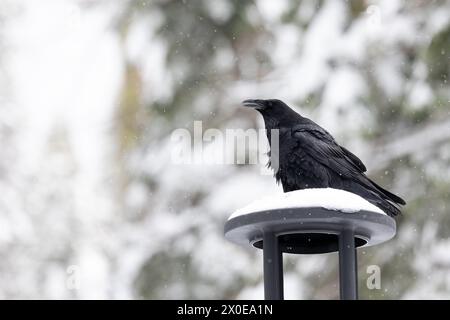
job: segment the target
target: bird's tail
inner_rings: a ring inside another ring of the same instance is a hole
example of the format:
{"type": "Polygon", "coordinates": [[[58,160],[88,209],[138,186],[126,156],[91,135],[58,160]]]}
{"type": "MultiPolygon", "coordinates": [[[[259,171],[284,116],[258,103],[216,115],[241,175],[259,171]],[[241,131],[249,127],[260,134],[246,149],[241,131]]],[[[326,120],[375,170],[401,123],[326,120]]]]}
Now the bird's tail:
{"type": "Polygon", "coordinates": [[[365,184],[359,184],[359,187],[355,188],[356,187],[354,184],[351,191],[361,196],[371,203],[383,210],[387,214],[393,217],[401,214],[400,205],[406,204],[404,200],[380,187],[369,179],[367,178],[371,185],[365,184]]]}
{"type": "Polygon", "coordinates": [[[368,177],[367,179],[371,185],[375,190],[371,189],[378,197],[380,199],[375,199],[371,201],[368,200],[380,208],[390,216],[396,216],[401,214],[400,205],[404,205],[407,203],[403,199],[396,195],[388,191],[377,184],[370,179],[368,177]]]}
{"type": "Polygon", "coordinates": [[[391,201],[397,204],[405,205],[406,203],[403,199],[396,195],[388,191],[380,186],[374,182],[372,180],[368,179],[373,186],[384,196],[383,198],[387,200],[391,201]]]}
{"type": "Polygon", "coordinates": [[[372,198],[374,199],[368,199],[369,203],[370,202],[381,209],[387,214],[392,217],[394,217],[400,215],[401,213],[400,207],[396,204],[386,200],[380,198],[378,199],[372,198]]]}

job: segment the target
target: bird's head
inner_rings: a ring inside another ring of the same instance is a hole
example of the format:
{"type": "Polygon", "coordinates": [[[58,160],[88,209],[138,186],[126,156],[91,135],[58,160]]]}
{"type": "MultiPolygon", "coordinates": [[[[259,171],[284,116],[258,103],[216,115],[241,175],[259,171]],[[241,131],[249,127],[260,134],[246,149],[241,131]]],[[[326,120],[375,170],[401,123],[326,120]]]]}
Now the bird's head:
{"type": "Polygon", "coordinates": [[[276,112],[277,110],[281,110],[287,108],[289,108],[285,103],[280,100],[276,99],[269,99],[265,100],[261,99],[249,99],[242,102],[242,104],[246,107],[253,108],[261,112],[276,112]]]}
{"type": "Polygon", "coordinates": [[[249,99],[242,102],[245,107],[253,108],[262,114],[266,124],[266,127],[270,127],[274,128],[285,125],[289,126],[291,122],[297,120],[302,117],[281,100],[275,99],[269,99],[265,100],[259,99],[249,99]]]}

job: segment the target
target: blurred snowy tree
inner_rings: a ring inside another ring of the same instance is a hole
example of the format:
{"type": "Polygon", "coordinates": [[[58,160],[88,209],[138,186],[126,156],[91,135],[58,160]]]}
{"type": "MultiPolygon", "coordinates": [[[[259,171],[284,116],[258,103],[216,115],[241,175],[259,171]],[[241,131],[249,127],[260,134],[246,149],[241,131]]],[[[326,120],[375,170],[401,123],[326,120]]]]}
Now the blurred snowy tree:
{"type": "MultiPolygon", "coordinates": [[[[132,148],[126,150],[123,165],[129,179],[125,189],[129,196],[128,211],[137,212],[138,224],[149,239],[147,243],[148,256],[135,281],[137,295],[147,298],[228,298],[260,296],[261,273],[259,255],[226,244],[221,234],[222,223],[235,208],[274,189],[271,177],[260,175],[254,167],[178,166],[170,163],[170,145],[168,135],[176,128],[190,128],[194,120],[202,120],[204,127],[226,128],[262,126],[253,114],[240,110],[239,102],[246,97],[277,97],[297,104],[300,112],[305,113],[332,131],[342,142],[361,154],[369,165],[369,173],[376,180],[404,196],[408,201],[404,216],[399,220],[399,232],[396,239],[381,247],[360,250],[361,297],[366,298],[426,297],[429,293],[441,298],[450,296],[450,277],[429,271],[448,266],[450,256],[440,257],[442,246],[448,246],[448,221],[450,138],[449,88],[448,84],[450,43],[449,4],[445,1],[374,1],[319,1],[214,1],[167,1],[145,2],[131,2],[119,25],[126,43],[129,69],[126,86],[139,76],[140,93],[134,85],[124,92],[117,123],[136,135],[132,148]],[[381,265],[383,290],[365,289],[366,267],[372,264],[381,265]],[[399,142],[408,142],[396,152],[387,152],[399,142]],[[433,128],[448,130],[434,135],[433,128]],[[411,134],[417,141],[406,140],[411,134]],[[129,100],[130,91],[136,96],[129,100]]],[[[337,274],[335,256],[291,258],[287,262],[289,297],[337,298],[337,274]]],[[[119,134],[119,140],[128,139],[128,134],[119,134]]]]}

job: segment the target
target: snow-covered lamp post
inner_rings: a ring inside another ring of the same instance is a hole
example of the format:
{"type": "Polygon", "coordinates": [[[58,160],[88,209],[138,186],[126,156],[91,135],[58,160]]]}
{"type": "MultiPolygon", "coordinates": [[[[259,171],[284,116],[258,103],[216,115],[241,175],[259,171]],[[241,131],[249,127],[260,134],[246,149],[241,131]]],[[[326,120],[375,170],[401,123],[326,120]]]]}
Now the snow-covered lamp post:
{"type": "Polygon", "coordinates": [[[225,237],[231,241],[243,245],[249,245],[263,250],[264,264],[264,280],[265,300],[283,300],[283,252],[298,254],[316,254],[339,251],[339,259],[340,295],[341,299],[357,299],[357,247],[377,245],[390,239],[396,234],[396,224],[394,219],[388,216],[377,207],[357,195],[341,190],[326,188],[328,189],[305,189],[282,194],[255,202],[235,212],[228,220],[225,226],[225,237]]]}

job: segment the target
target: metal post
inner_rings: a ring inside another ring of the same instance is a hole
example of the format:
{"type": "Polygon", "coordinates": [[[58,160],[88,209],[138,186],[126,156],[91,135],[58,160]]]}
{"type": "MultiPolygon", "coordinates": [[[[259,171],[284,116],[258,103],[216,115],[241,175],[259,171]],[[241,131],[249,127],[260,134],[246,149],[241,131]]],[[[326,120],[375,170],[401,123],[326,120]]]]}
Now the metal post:
{"type": "Polygon", "coordinates": [[[351,230],[345,230],[340,233],[339,238],[339,248],[340,290],[340,294],[341,300],[358,300],[358,295],[357,288],[358,290],[357,275],[357,252],[355,247],[355,243],[354,232],[351,230]]]}
{"type": "Polygon", "coordinates": [[[282,253],[279,247],[278,237],[273,232],[264,232],[263,237],[263,259],[264,261],[263,265],[264,269],[264,284],[265,300],[283,300],[283,260],[282,253]]]}

